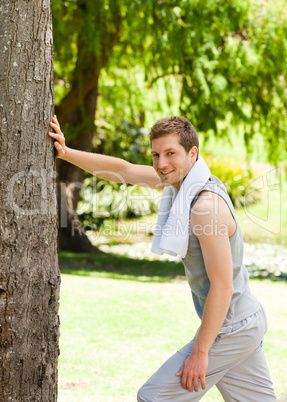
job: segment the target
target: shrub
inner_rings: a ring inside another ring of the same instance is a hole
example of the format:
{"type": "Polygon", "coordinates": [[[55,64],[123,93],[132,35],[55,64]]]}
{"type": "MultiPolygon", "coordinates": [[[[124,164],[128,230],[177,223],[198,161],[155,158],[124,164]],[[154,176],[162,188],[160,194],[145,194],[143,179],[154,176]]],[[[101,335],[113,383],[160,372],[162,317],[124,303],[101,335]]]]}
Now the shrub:
{"type": "Polygon", "coordinates": [[[254,179],[253,171],[248,167],[246,163],[236,161],[229,157],[225,157],[218,159],[215,157],[210,155],[204,157],[206,162],[210,169],[212,174],[218,177],[223,183],[226,187],[228,193],[235,207],[239,208],[245,205],[249,205],[255,203],[259,200],[258,192],[251,191],[251,184],[254,179]]]}
{"type": "Polygon", "coordinates": [[[86,225],[90,223],[95,224],[99,228],[105,219],[114,219],[118,220],[126,218],[132,218],[150,214],[158,210],[157,204],[161,197],[161,191],[127,184],[109,182],[102,180],[97,180],[92,177],[84,180],[83,187],[81,193],[81,200],[78,206],[78,214],[81,221],[86,225]]]}

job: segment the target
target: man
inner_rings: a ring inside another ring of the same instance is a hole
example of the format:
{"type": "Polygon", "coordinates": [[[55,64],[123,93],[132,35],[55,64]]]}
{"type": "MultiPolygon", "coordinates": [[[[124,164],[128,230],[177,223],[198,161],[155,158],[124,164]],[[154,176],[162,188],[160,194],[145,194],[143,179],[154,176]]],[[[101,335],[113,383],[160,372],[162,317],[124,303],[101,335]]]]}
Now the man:
{"type": "Polygon", "coordinates": [[[201,320],[201,324],[194,338],[168,360],[138,391],[138,401],[198,401],[213,385],[217,386],[225,401],[244,401],[264,402],[276,400],[262,346],[262,340],[267,328],[266,316],[259,302],[250,292],[248,285],[248,273],[242,262],[243,256],[243,244],[242,237],[232,204],[223,184],[211,174],[203,159],[198,156],[198,136],[192,125],[185,119],[178,117],[171,117],[160,120],[152,127],[150,135],[153,163],[153,167],[131,164],[121,159],[74,150],[67,147],[57,119],[54,117],[51,125],[56,133],[49,133],[54,140],[57,156],[90,172],[106,180],[116,181],[119,176],[127,183],[144,185],[164,189],[152,250],[161,254],[165,252],[181,255],[196,310],[201,320]]]}

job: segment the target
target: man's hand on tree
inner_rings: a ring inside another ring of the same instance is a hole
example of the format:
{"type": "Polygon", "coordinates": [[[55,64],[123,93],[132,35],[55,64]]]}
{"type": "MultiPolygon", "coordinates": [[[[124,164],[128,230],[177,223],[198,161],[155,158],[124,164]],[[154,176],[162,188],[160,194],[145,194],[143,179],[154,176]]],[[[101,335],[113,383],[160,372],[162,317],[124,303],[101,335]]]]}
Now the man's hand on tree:
{"type": "Polygon", "coordinates": [[[67,152],[67,148],[65,144],[65,139],[64,135],[61,130],[59,123],[56,116],[52,117],[52,122],[50,122],[50,126],[54,129],[55,132],[49,132],[50,137],[54,138],[55,139],[54,144],[56,151],[56,157],[59,158],[63,158],[67,152]]]}

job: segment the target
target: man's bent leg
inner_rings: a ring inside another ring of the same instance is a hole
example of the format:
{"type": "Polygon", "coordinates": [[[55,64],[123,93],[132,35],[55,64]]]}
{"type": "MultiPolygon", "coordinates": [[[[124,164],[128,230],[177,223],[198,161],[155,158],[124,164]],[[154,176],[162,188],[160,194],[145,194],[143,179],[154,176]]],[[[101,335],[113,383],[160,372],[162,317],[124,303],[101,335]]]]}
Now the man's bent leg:
{"type": "Polygon", "coordinates": [[[225,373],[225,371],[214,373],[214,368],[211,362],[210,367],[213,372],[211,375],[206,375],[206,387],[203,391],[200,387],[199,392],[191,392],[183,388],[181,382],[181,377],[177,377],[176,375],[192,351],[194,340],[191,341],[167,360],[160,368],[157,372],[153,374],[147,382],[142,386],[138,392],[138,402],[170,401],[182,402],[199,401],[208,390],[220,380],[225,373]]]}
{"type": "MultiPolygon", "coordinates": [[[[163,365],[141,388],[138,393],[138,402],[165,401],[199,401],[206,392],[214,385],[218,383],[223,385],[218,387],[227,401],[235,400],[228,396],[228,387],[226,384],[230,379],[220,383],[220,380],[229,372],[232,377],[232,370],[236,370],[235,367],[239,367],[239,372],[243,370],[245,366],[244,362],[248,363],[254,359],[260,361],[263,365],[263,352],[257,353],[261,348],[261,341],[266,330],[267,324],[263,309],[252,316],[240,322],[225,328],[223,332],[220,333],[209,352],[209,359],[206,377],[206,390],[199,389],[199,392],[190,392],[184,389],[181,384],[181,377],[177,377],[176,374],[182,366],[184,362],[191,352],[194,344],[194,340],[185,346],[168,360],[163,365]]],[[[261,369],[256,362],[252,376],[261,376],[260,371],[261,369]]],[[[265,401],[274,400],[273,391],[270,391],[271,399],[265,401]]],[[[238,374],[237,382],[239,382],[239,378],[244,373],[238,374]]],[[[245,387],[244,380],[240,387],[245,387]]],[[[263,374],[263,378],[268,377],[263,374]]],[[[245,396],[245,401],[249,401],[245,396]]],[[[271,389],[268,384],[267,388],[271,389]]]]}
{"type": "Polygon", "coordinates": [[[275,395],[263,349],[261,343],[254,353],[242,362],[228,371],[217,384],[217,387],[221,393],[225,401],[268,402],[273,402],[277,400],[275,395]]]}

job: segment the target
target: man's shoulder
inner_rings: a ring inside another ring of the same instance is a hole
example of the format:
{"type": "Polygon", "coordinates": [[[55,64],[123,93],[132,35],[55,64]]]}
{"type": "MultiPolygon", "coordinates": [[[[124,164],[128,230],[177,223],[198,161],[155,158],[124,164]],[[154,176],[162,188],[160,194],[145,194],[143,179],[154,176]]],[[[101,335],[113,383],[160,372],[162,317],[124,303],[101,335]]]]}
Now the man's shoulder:
{"type": "Polygon", "coordinates": [[[199,195],[192,209],[191,208],[190,220],[195,223],[204,223],[216,220],[216,222],[228,222],[231,216],[231,212],[229,207],[226,201],[218,194],[214,192],[210,191],[204,190],[199,195]]]}
{"type": "Polygon", "coordinates": [[[218,205],[219,203],[222,198],[216,193],[208,190],[203,190],[198,196],[198,197],[192,209],[193,212],[197,212],[201,213],[208,212],[212,212],[216,209],[217,211],[218,205]]]}

